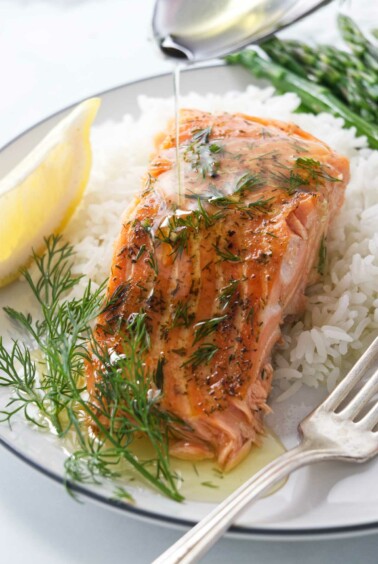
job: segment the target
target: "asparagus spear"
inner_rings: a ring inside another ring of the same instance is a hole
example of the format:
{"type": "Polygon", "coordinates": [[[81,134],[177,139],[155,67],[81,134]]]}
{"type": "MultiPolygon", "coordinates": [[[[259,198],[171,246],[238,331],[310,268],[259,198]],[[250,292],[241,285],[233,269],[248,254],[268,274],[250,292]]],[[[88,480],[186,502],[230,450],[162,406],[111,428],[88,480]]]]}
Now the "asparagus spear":
{"type": "Polygon", "coordinates": [[[329,45],[319,45],[318,50],[320,57],[336,68],[341,72],[343,72],[345,68],[353,68],[361,72],[365,72],[366,68],[361,60],[356,56],[352,53],[341,50],[329,45]]]}
{"type": "Polygon", "coordinates": [[[320,60],[319,53],[314,49],[306,44],[295,41],[282,41],[275,37],[259,45],[269,57],[276,63],[304,78],[308,78],[331,87],[337,96],[347,101],[347,98],[344,78],[337,68],[333,68],[329,65],[325,64],[320,60]]]}
{"type": "Polygon", "coordinates": [[[259,45],[270,57],[273,61],[294,72],[299,76],[313,80],[328,87],[335,96],[349,105],[351,109],[374,124],[378,118],[377,94],[378,84],[378,78],[377,74],[366,70],[362,62],[355,56],[330,46],[321,46],[317,48],[313,48],[303,43],[296,41],[284,41],[274,38],[259,45]]]}
{"type": "Polygon", "coordinates": [[[366,136],[371,147],[378,150],[378,128],[364,120],[352,111],[326,88],[316,84],[287,70],[282,66],[262,58],[256,51],[251,50],[248,50],[229,56],[225,59],[232,64],[241,64],[251,71],[255,77],[269,79],[279,92],[284,92],[291,91],[296,93],[300,98],[304,106],[314,113],[319,113],[323,111],[329,112],[344,119],[345,124],[350,127],[355,127],[358,134],[366,136]]]}
{"type": "Polygon", "coordinates": [[[378,69],[378,48],[369,41],[364,35],[359,28],[351,18],[345,15],[339,14],[338,19],[338,25],[341,33],[344,40],[355,54],[363,61],[367,68],[370,68],[377,73],[378,69]]]}
{"type": "Polygon", "coordinates": [[[310,47],[306,53],[302,53],[302,57],[293,57],[291,49],[287,44],[287,42],[282,41],[276,37],[273,37],[268,40],[260,44],[260,46],[264,51],[272,60],[300,76],[306,79],[307,75],[306,66],[313,64],[313,59],[314,57],[310,47]]]}

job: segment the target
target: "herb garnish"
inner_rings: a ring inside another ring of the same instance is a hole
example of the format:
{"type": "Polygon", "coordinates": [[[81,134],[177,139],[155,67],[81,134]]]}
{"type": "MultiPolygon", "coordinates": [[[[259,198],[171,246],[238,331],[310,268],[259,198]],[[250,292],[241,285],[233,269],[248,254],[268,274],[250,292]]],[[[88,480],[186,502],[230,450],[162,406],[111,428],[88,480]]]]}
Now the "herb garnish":
{"type": "Polygon", "coordinates": [[[134,498],[132,497],[130,493],[126,491],[123,487],[116,487],[114,491],[115,497],[115,499],[119,499],[127,501],[130,503],[134,504],[135,502],[134,498]]]}
{"type": "MultiPolygon", "coordinates": [[[[260,198],[257,200],[253,202],[248,203],[247,207],[249,211],[254,210],[264,213],[268,212],[271,210],[273,201],[274,201],[274,197],[270,197],[272,198],[260,198]]],[[[248,210],[243,210],[246,211],[248,210]]]]}
{"type": "Polygon", "coordinates": [[[189,145],[185,148],[184,155],[184,160],[190,163],[191,167],[195,170],[201,173],[202,177],[206,179],[206,176],[217,177],[220,165],[220,161],[218,157],[222,152],[222,148],[218,143],[214,142],[210,143],[211,127],[207,127],[207,128],[196,130],[193,134],[189,145]]]}
{"type": "Polygon", "coordinates": [[[142,244],[138,251],[138,252],[135,257],[132,261],[133,262],[137,262],[143,255],[146,250],[146,245],[144,244],[142,244]]]}
{"type": "Polygon", "coordinates": [[[242,260],[240,256],[233,253],[229,250],[225,248],[226,249],[221,249],[218,244],[214,244],[213,246],[215,250],[217,255],[224,261],[237,262],[241,262],[242,260]]]}
{"type": "Polygon", "coordinates": [[[154,373],[154,382],[158,390],[161,391],[163,390],[164,382],[164,373],[163,369],[165,362],[165,358],[163,357],[158,359],[157,367],[154,373]]]}
{"type": "Polygon", "coordinates": [[[338,178],[330,176],[324,169],[324,166],[320,162],[315,160],[311,158],[296,158],[296,167],[300,168],[306,171],[311,179],[315,180],[320,178],[326,180],[330,182],[340,182],[342,181],[338,178]]]}
{"type": "Polygon", "coordinates": [[[187,250],[190,236],[190,234],[198,230],[198,222],[194,214],[188,213],[187,215],[181,216],[175,214],[170,216],[164,221],[164,225],[160,226],[156,235],[158,240],[171,246],[172,250],[171,255],[181,256],[184,251],[187,250]]]}
{"type": "Polygon", "coordinates": [[[324,167],[320,162],[313,159],[302,157],[300,157],[295,160],[294,168],[291,168],[282,164],[276,163],[279,167],[288,170],[288,175],[280,171],[276,171],[269,173],[273,180],[277,183],[278,187],[286,191],[291,197],[299,189],[305,186],[309,186],[314,181],[318,182],[322,185],[324,180],[331,182],[340,182],[339,179],[329,175],[324,169],[324,167]]]}
{"type": "Polygon", "coordinates": [[[146,218],[140,222],[140,224],[144,231],[151,237],[152,237],[152,223],[150,219],[148,218],[146,218]]]}
{"type": "Polygon", "coordinates": [[[182,253],[188,249],[190,238],[198,233],[202,227],[207,229],[215,224],[215,222],[223,217],[222,211],[211,215],[203,206],[201,201],[198,197],[198,209],[181,215],[176,213],[166,218],[158,230],[156,235],[156,239],[161,242],[170,245],[172,249],[171,254],[175,258],[182,255],[182,253]]]}
{"type": "Polygon", "coordinates": [[[207,336],[217,330],[219,324],[226,319],[227,315],[224,315],[219,317],[215,317],[208,319],[203,320],[195,324],[194,327],[195,339],[194,337],[193,345],[203,338],[207,336]]]}
{"type": "MultiPolygon", "coordinates": [[[[129,291],[130,287],[130,282],[126,281],[119,284],[110,297],[105,305],[101,311],[101,313],[107,313],[108,323],[112,315],[117,313],[117,311],[124,302],[129,291]]],[[[4,311],[7,311],[6,307],[4,311]]]]}
{"type": "Polygon", "coordinates": [[[317,272],[321,275],[325,274],[327,259],[327,248],[326,241],[327,241],[325,236],[323,236],[320,243],[319,250],[319,256],[317,268],[317,272]]]}
{"type": "Polygon", "coordinates": [[[249,217],[254,218],[255,212],[267,214],[271,209],[274,198],[260,198],[254,202],[244,203],[240,199],[246,190],[252,190],[256,189],[260,186],[260,182],[259,178],[253,175],[247,174],[242,177],[243,180],[239,179],[234,192],[230,195],[226,195],[217,190],[215,186],[210,186],[211,193],[208,197],[208,202],[215,206],[227,209],[236,209],[246,213],[249,217]]]}
{"type": "Polygon", "coordinates": [[[280,164],[279,167],[290,171],[287,175],[279,170],[271,173],[271,178],[278,183],[278,187],[286,191],[290,195],[292,195],[301,187],[310,185],[311,181],[316,181],[322,184],[324,180],[331,182],[340,182],[340,179],[331,176],[324,170],[324,166],[320,162],[310,158],[299,157],[295,160],[295,164],[293,168],[280,164]]]}
{"type": "Polygon", "coordinates": [[[33,256],[40,276],[35,283],[28,271],[23,273],[40,307],[41,319],[33,320],[30,314],[26,315],[11,308],[6,308],[7,314],[20,325],[32,342],[32,349],[16,339],[8,349],[0,338],[0,386],[11,388],[13,392],[6,407],[1,412],[2,420],[10,422],[16,413],[21,412],[28,421],[44,428],[52,426],[60,438],[72,433],[78,445],[78,449],[65,460],[65,473],[68,486],[73,482],[99,483],[105,479],[119,477],[119,464],[124,461],[137,471],[143,478],[166,495],[178,501],[182,499],[176,487],[175,476],[169,468],[168,437],[169,424],[176,420],[158,409],[159,392],[149,393],[155,380],[160,378],[158,365],[155,374],[147,372],[143,359],[149,345],[149,337],[146,322],[146,314],[138,311],[126,320],[122,350],[119,354],[101,347],[92,334],[91,324],[101,310],[105,283],[95,290],[88,281],[81,298],[64,300],[66,293],[81,281],[72,272],[73,247],[63,243],[60,237],[53,236],[46,240],[47,250],[43,257],[33,256]],[[153,463],[147,464],[134,455],[131,446],[134,438],[141,433],[148,437],[154,449],[156,457],[153,463]],[[91,355],[102,366],[89,400],[87,396],[84,374],[84,362],[92,362],[86,346],[91,341],[91,355]],[[88,423],[96,430],[96,437],[88,435],[88,423]]]}
{"type": "Polygon", "coordinates": [[[237,279],[235,280],[231,280],[228,285],[222,288],[219,295],[218,300],[223,309],[226,309],[229,305],[237,290],[240,282],[242,281],[237,279]]]}
{"type": "Polygon", "coordinates": [[[257,174],[247,173],[237,180],[236,188],[233,194],[238,194],[243,195],[247,191],[252,191],[257,189],[261,187],[262,183],[262,179],[257,174]]]}
{"type": "Polygon", "coordinates": [[[148,255],[149,257],[147,261],[147,262],[156,275],[154,276],[157,276],[159,271],[158,263],[156,259],[155,253],[151,251],[149,251],[148,255]]]}
{"type": "Polygon", "coordinates": [[[211,343],[202,343],[198,349],[194,351],[188,360],[184,362],[182,366],[191,365],[194,369],[202,364],[208,364],[218,350],[217,346],[211,343]]]}
{"type": "Polygon", "coordinates": [[[200,223],[202,221],[205,227],[207,228],[211,227],[215,224],[217,220],[221,219],[224,217],[222,212],[220,211],[213,214],[208,213],[205,208],[204,208],[200,199],[198,199],[198,208],[199,209],[194,212],[196,215],[200,223]]]}
{"type": "Polygon", "coordinates": [[[213,482],[207,481],[203,481],[205,482],[201,482],[201,485],[209,488],[215,489],[219,488],[219,486],[212,483],[213,482]]]}
{"type": "Polygon", "coordinates": [[[283,173],[284,172],[279,171],[271,173],[272,178],[278,183],[278,187],[286,191],[289,195],[293,195],[298,189],[309,184],[309,180],[303,176],[291,169],[288,176],[283,173]]]}
{"type": "Polygon", "coordinates": [[[178,327],[184,327],[188,328],[191,324],[194,318],[194,314],[189,312],[189,305],[185,302],[179,301],[176,306],[172,316],[171,328],[178,327]]]}

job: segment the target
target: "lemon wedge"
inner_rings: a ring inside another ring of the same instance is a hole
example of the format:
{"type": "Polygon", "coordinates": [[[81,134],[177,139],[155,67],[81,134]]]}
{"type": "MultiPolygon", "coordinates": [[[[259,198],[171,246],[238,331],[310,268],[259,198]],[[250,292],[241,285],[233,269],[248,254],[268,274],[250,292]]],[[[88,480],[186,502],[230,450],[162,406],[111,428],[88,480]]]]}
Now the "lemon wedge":
{"type": "Polygon", "coordinates": [[[55,126],[41,142],[4,178],[0,182],[0,287],[4,286],[18,277],[20,268],[28,264],[33,250],[39,252],[43,249],[45,236],[62,231],[80,202],[90,174],[91,162],[90,128],[94,120],[100,104],[100,98],[92,98],[78,105],[71,113],[55,126]]]}

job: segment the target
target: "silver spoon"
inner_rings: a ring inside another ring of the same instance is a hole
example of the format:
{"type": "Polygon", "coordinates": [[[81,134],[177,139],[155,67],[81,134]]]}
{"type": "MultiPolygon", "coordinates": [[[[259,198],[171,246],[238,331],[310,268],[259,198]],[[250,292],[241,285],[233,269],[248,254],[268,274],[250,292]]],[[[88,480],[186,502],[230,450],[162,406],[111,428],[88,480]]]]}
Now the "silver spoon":
{"type": "Polygon", "coordinates": [[[165,55],[176,58],[185,59],[189,62],[197,62],[226,55],[238,50],[252,43],[257,43],[332,1],[330,0],[157,0],[155,6],[153,17],[153,30],[156,41],[165,55]]]}

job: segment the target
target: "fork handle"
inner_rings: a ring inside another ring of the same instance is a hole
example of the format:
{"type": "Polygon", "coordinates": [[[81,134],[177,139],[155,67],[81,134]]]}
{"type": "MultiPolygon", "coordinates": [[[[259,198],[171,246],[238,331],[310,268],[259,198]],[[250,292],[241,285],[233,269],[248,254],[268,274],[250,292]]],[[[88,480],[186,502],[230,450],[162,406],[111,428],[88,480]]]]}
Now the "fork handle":
{"type": "Polygon", "coordinates": [[[211,547],[223,534],[251,501],[258,499],[265,491],[279,482],[293,471],[305,465],[318,461],[329,459],[333,457],[330,451],[312,448],[303,441],[300,445],[286,452],[261,470],[247,481],[221,503],[151,564],[187,564],[195,562],[208,551],[211,547]]]}

